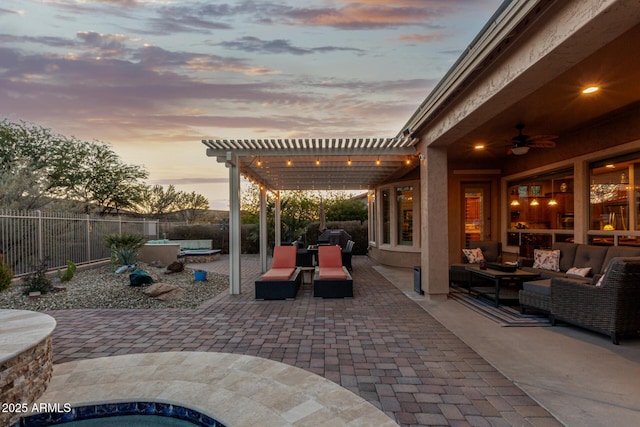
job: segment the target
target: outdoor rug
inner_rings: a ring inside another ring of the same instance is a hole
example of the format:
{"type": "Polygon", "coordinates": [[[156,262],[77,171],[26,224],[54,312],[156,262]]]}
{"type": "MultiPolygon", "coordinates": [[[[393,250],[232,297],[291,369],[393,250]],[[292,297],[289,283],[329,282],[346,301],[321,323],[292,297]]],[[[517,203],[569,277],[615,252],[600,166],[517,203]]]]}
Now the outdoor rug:
{"type": "Polygon", "coordinates": [[[499,324],[504,327],[531,327],[550,326],[549,318],[541,314],[521,314],[518,307],[507,306],[503,305],[496,307],[489,301],[468,294],[466,290],[461,289],[451,288],[449,297],[455,301],[491,320],[499,324]]]}

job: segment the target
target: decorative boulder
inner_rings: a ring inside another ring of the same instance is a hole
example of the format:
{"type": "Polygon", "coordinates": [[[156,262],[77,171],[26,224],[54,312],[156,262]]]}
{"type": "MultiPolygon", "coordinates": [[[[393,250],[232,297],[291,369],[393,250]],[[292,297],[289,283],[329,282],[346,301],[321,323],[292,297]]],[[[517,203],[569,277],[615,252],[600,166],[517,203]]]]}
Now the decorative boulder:
{"type": "Polygon", "coordinates": [[[181,272],[184,270],[184,264],[178,261],[173,262],[167,266],[167,270],[164,274],[170,274],[174,273],[181,272]]]}
{"type": "Polygon", "coordinates": [[[163,301],[170,301],[182,298],[184,295],[185,291],[181,288],[177,286],[163,283],[154,283],[145,289],[143,292],[147,295],[163,301]]]}

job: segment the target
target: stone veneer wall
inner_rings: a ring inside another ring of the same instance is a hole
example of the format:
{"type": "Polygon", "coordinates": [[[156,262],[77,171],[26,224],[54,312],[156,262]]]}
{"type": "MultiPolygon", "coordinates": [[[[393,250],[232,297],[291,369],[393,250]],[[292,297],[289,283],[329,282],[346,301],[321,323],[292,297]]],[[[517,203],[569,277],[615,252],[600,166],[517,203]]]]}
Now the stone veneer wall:
{"type": "MultiPolygon", "coordinates": [[[[52,337],[49,335],[33,347],[0,364],[0,404],[5,405],[15,404],[23,410],[25,403],[30,414],[31,407],[44,392],[52,376],[53,363],[52,350],[52,337]]],[[[0,426],[6,426],[17,420],[25,412],[4,412],[9,408],[3,407],[0,413],[0,426]]]]}

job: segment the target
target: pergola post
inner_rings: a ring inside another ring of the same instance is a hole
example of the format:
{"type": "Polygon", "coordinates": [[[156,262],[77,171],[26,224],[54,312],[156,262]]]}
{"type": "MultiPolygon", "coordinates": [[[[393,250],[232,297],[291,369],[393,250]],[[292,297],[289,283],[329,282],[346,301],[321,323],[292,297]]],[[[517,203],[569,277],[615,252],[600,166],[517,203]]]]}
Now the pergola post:
{"type": "Polygon", "coordinates": [[[238,156],[230,152],[227,152],[225,164],[229,171],[229,183],[230,193],[229,198],[230,202],[229,211],[229,278],[230,294],[237,295],[241,293],[241,268],[240,264],[241,244],[241,228],[240,205],[240,168],[238,162],[238,156]]]}
{"type": "Polygon", "coordinates": [[[261,271],[264,274],[267,270],[268,237],[267,216],[266,189],[262,185],[260,188],[260,200],[259,223],[259,247],[261,271]]]}
{"type": "Polygon", "coordinates": [[[275,230],[275,245],[278,246],[281,244],[281,211],[280,196],[280,192],[278,191],[275,196],[276,197],[275,204],[274,226],[275,230]]]}

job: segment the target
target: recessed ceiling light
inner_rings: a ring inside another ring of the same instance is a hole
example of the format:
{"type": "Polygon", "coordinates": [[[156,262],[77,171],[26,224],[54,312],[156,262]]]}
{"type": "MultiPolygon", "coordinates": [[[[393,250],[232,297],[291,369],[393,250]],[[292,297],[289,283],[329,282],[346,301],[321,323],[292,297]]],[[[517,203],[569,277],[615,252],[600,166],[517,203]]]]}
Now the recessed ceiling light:
{"type": "Polygon", "coordinates": [[[599,89],[599,87],[597,86],[589,86],[582,90],[582,93],[585,94],[589,94],[597,92],[599,89]]]}
{"type": "Polygon", "coordinates": [[[481,150],[485,148],[485,145],[480,143],[474,145],[474,149],[479,150],[481,150]]]}
{"type": "Polygon", "coordinates": [[[610,169],[614,169],[616,166],[613,164],[606,164],[605,167],[610,169]]]}

